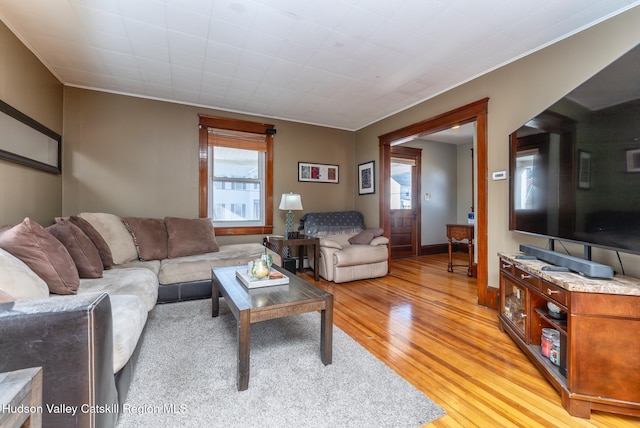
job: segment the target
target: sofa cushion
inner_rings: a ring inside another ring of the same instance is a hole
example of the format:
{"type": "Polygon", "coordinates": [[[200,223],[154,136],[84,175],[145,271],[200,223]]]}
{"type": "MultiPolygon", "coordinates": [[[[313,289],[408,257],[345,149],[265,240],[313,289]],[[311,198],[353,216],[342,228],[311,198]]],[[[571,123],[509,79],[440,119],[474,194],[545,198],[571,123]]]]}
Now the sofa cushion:
{"type": "Polygon", "coordinates": [[[117,373],[128,362],[132,355],[143,332],[148,315],[148,312],[145,304],[139,297],[132,295],[110,295],[111,308],[112,314],[113,338],[113,374],[117,373]]]}
{"type": "Polygon", "coordinates": [[[100,233],[85,219],[77,216],[70,216],[69,221],[80,228],[91,240],[93,242],[97,249],[103,264],[104,269],[110,268],[114,264],[110,248],[100,233]]]}
{"type": "Polygon", "coordinates": [[[10,295],[16,300],[46,298],[49,294],[49,290],[45,281],[41,278],[22,261],[6,251],[0,248],[0,272],[2,272],[2,279],[0,282],[0,289],[10,295]]]}
{"type": "Polygon", "coordinates": [[[85,213],[78,214],[78,216],[88,221],[98,232],[103,237],[111,252],[114,264],[121,264],[138,258],[138,256],[133,239],[120,217],[113,214],[105,213],[85,213]]]}
{"type": "Polygon", "coordinates": [[[132,217],[123,217],[122,221],[132,235],[139,259],[144,261],[149,260],[160,260],[168,257],[167,249],[168,241],[167,230],[163,219],[132,217]]]}
{"type": "Polygon", "coordinates": [[[23,222],[0,233],[0,247],[12,254],[21,260],[32,270],[45,281],[51,293],[60,294],[75,294],[79,284],[79,277],[77,269],[71,257],[63,244],[36,222],[27,217],[23,222]]]}
{"type": "Polygon", "coordinates": [[[118,265],[114,265],[112,269],[141,268],[145,268],[151,270],[156,276],[159,274],[161,262],[160,260],[151,260],[145,261],[136,260],[129,262],[118,265]]]}
{"type": "Polygon", "coordinates": [[[194,255],[219,251],[219,247],[215,237],[215,232],[210,219],[191,219],[172,217],[164,217],[168,235],[168,257],[171,258],[194,255]]]}
{"type": "Polygon", "coordinates": [[[137,295],[145,304],[147,310],[151,310],[155,305],[157,301],[158,289],[158,278],[151,270],[144,268],[133,268],[121,269],[118,268],[114,269],[105,270],[102,278],[94,279],[80,279],[80,285],[76,294],[99,294],[105,292],[110,296],[119,295],[137,295]]]}
{"type": "MultiPolygon", "coordinates": [[[[158,277],[160,284],[171,284],[175,283],[211,279],[211,269],[214,267],[223,267],[230,266],[245,265],[250,261],[260,257],[264,252],[265,248],[260,243],[245,243],[243,244],[230,244],[220,246],[219,251],[214,253],[207,253],[196,255],[165,259],[161,261],[160,271],[158,277]]],[[[278,254],[268,250],[273,259],[274,264],[281,265],[281,259],[278,254]]]]}
{"type": "Polygon", "coordinates": [[[65,219],[60,219],[58,222],[45,229],[50,233],[64,245],[74,262],[79,274],[80,278],[98,278],[102,276],[103,266],[98,250],[89,237],[77,226],[65,219]]]}

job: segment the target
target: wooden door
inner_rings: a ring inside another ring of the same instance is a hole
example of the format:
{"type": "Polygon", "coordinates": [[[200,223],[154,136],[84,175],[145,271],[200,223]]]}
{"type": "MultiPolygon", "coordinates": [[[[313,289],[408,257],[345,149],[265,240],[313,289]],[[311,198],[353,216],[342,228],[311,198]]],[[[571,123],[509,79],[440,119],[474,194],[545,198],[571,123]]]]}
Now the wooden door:
{"type": "Polygon", "coordinates": [[[421,149],[405,147],[393,147],[391,155],[391,172],[389,185],[390,191],[390,246],[392,258],[412,256],[418,255],[420,236],[420,205],[419,201],[420,189],[420,179],[421,149]]]}

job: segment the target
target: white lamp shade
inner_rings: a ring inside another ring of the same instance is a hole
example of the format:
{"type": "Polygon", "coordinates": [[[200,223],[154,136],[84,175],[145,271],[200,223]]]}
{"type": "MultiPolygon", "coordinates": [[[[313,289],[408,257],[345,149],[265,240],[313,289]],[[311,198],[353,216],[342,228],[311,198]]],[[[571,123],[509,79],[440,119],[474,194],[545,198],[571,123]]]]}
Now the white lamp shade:
{"type": "Polygon", "coordinates": [[[279,207],[280,210],[303,210],[300,194],[288,193],[290,194],[282,194],[282,195],[279,207]]]}

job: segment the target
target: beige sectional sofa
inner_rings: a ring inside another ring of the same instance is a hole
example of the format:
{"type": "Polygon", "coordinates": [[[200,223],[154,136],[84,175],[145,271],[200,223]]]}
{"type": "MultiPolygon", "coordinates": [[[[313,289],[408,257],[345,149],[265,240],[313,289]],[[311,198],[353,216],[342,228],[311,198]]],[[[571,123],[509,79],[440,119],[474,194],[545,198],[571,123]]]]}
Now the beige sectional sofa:
{"type": "Polygon", "coordinates": [[[44,426],[114,426],[127,392],[149,312],[157,303],[211,297],[211,267],[244,265],[268,251],[276,264],[282,264],[279,256],[259,243],[218,245],[213,227],[208,220],[175,218],[153,219],[122,217],[107,213],[81,213],[77,216],[58,219],[55,224],[45,228],[27,218],[20,225],[0,228],[0,331],[0,353],[9,357],[0,359],[0,372],[35,366],[43,367],[43,403],[77,406],[76,415],[43,412],[44,426]]]}
{"type": "Polygon", "coordinates": [[[162,219],[131,217],[120,217],[107,213],[81,213],[77,216],[87,221],[104,239],[110,251],[113,263],[109,270],[145,268],[153,272],[158,281],[158,303],[211,297],[211,289],[210,284],[212,268],[247,264],[266,252],[271,255],[274,263],[281,266],[281,259],[278,254],[266,248],[260,243],[249,243],[218,245],[213,227],[208,219],[187,219],[168,217],[162,219]],[[166,246],[166,252],[156,250],[162,246],[166,246]]]}

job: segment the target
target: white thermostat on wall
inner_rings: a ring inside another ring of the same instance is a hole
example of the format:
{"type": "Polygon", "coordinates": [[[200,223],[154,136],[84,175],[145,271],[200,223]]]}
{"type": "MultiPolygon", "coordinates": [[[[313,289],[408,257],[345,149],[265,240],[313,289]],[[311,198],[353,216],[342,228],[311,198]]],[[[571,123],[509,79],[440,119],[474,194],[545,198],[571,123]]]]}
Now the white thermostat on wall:
{"type": "Polygon", "coordinates": [[[493,180],[504,180],[507,178],[507,174],[506,171],[502,170],[504,171],[496,171],[492,173],[492,176],[493,180]]]}

